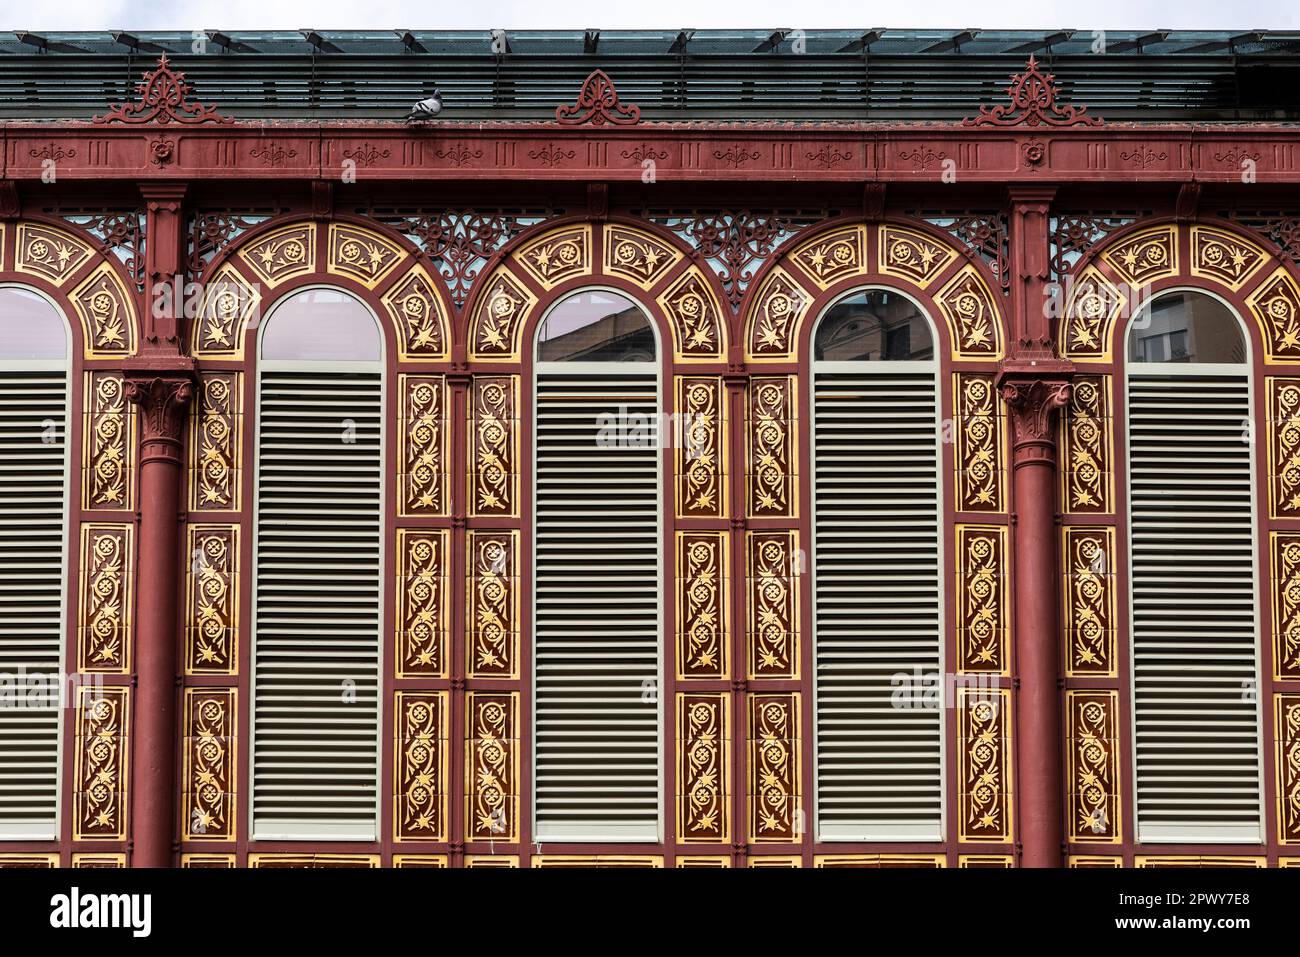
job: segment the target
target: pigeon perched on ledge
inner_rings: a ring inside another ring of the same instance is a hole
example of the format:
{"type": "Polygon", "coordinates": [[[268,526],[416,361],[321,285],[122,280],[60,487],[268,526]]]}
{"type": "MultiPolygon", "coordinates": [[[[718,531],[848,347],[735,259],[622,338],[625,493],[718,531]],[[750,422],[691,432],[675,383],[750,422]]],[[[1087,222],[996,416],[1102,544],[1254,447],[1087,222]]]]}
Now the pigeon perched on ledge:
{"type": "Polygon", "coordinates": [[[432,95],[415,103],[408,114],[403,118],[407,123],[424,121],[434,118],[441,112],[443,104],[440,92],[435,89],[432,95]]]}

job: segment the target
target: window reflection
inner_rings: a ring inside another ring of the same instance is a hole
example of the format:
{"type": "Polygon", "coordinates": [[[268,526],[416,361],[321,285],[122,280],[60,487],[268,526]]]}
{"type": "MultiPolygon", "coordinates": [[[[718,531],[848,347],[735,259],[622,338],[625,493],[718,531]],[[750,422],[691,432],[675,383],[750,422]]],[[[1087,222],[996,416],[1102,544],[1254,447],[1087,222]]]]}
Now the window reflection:
{"type": "Polygon", "coordinates": [[[354,297],[338,289],[316,288],[294,293],[274,307],[268,318],[261,345],[261,356],[268,359],[327,361],[379,361],[382,356],[380,332],[370,311],[354,297]]]}
{"type": "Polygon", "coordinates": [[[1179,291],[1160,296],[1141,311],[1130,329],[1128,354],[1130,362],[1153,363],[1243,363],[1246,359],[1246,346],[1240,324],[1231,309],[1214,297],[1193,291],[1179,291]]]}
{"type": "Polygon", "coordinates": [[[854,294],[831,307],[818,325],[814,346],[814,359],[829,361],[868,361],[931,360],[935,356],[929,321],[910,299],[893,291],[877,289],[854,294]]]}
{"type": "Polygon", "coordinates": [[[538,334],[537,360],[544,362],[652,362],[657,357],[654,332],[647,317],[638,305],[624,295],[602,290],[575,293],[551,309],[538,334]]]}
{"type": "Polygon", "coordinates": [[[68,336],[65,324],[59,312],[48,300],[31,290],[14,287],[1,287],[0,292],[0,359],[65,359],[68,354],[68,336]]]}

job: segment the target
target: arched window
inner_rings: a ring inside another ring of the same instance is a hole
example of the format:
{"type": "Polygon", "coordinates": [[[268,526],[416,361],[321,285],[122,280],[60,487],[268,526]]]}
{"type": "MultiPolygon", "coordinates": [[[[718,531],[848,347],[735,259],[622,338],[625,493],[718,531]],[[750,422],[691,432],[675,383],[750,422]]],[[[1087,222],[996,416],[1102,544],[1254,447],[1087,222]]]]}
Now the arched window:
{"type": "Polygon", "coordinates": [[[942,604],[938,371],[931,322],[910,298],[891,290],[871,288],[840,300],[822,316],[813,334],[814,628],[817,839],[822,840],[941,840],[943,836],[942,711],[923,701],[918,684],[942,674],[942,604]]]}
{"type": "Polygon", "coordinates": [[[379,807],[379,699],[382,587],[383,343],[375,317],[360,301],[337,289],[315,288],[294,293],[271,310],[263,325],[258,362],[253,669],[252,832],[253,839],[377,839],[379,807]]]}
{"type": "Polygon", "coordinates": [[[1138,841],[1147,842],[1261,841],[1261,772],[1258,704],[1257,614],[1249,348],[1239,318],[1217,298],[1195,291],[1166,292],[1142,309],[1128,330],[1126,345],[1132,668],[1138,841]]]}
{"type": "Polygon", "coordinates": [[[18,682],[7,691],[26,696],[27,676],[44,676],[52,694],[48,700],[0,701],[0,839],[21,840],[55,839],[58,832],[59,730],[61,709],[57,697],[62,664],[68,500],[67,411],[70,349],[68,327],[59,310],[47,298],[20,286],[0,286],[0,669],[18,682]]]}
{"type": "Polygon", "coordinates": [[[656,332],[641,308],[624,296],[604,289],[575,293],[552,308],[538,330],[536,350],[535,456],[534,671],[535,838],[539,841],[656,841],[661,835],[660,707],[654,691],[660,676],[661,630],[659,372],[656,332]]]}

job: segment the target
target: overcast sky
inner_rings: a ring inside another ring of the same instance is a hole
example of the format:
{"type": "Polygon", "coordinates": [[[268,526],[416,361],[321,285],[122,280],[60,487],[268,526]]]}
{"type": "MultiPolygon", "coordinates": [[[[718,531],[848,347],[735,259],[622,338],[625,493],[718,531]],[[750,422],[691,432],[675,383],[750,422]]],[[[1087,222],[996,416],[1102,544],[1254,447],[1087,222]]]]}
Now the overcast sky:
{"type": "Polygon", "coordinates": [[[67,0],[40,4],[25,0],[0,0],[0,30],[221,29],[364,29],[723,28],[826,28],[923,27],[1009,29],[1300,29],[1300,0],[1085,0],[985,0],[928,0],[924,3],[875,3],[845,0],[711,0],[550,0],[472,0],[449,3],[408,0],[179,0],[67,0]]]}

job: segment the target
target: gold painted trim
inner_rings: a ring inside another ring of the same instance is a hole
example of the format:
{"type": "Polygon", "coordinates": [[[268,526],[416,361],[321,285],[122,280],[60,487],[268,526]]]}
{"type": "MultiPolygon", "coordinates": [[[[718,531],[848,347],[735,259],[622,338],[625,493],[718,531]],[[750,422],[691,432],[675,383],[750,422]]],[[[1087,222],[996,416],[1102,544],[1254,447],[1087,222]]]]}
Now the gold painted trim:
{"type": "Polygon", "coordinates": [[[524,269],[543,289],[548,291],[570,279],[583,276],[593,277],[592,257],[593,241],[591,224],[582,223],[563,226],[548,230],[514,251],[511,256],[513,262],[524,269]]]}
{"type": "Polygon", "coordinates": [[[1006,676],[1010,675],[1010,606],[1008,534],[1007,526],[986,524],[957,524],[955,528],[955,592],[958,608],[956,623],[957,669],[958,674],[985,674],[1006,676]]]}
{"type": "Polygon", "coordinates": [[[1114,526],[1066,525],[1061,528],[1062,612],[1065,672],[1067,677],[1113,677],[1117,675],[1118,641],[1117,585],[1115,570],[1117,566],[1116,535],[1114,526]]]}
{"type": "Polygon", "coordinates": [[[520,531],[516,529],[469,529],[466,540],[466,677],[517,680],[520,675],[521,581],[520,572],[520,531]]]}
{"type": "Polygon", "coordinates": [[[819,854],[814,856],[813,867],[818,869],[833,868],[931,868],[936,869],[946,867],[946,857],[942,854],[819,854]]]}
{"type": "Polygon", "coordinates": [[[347,867],[380,868],[380,857],[376,854],[360,854],[251,852],[248,856],[248,867],[253,868],[272,866],[310,868],[318,866],[323,867],[347,867]]]}
{"type": "Polygon", "coordinates": [[[103,262],[68,295],[81,322],[83,333],[83,356],[87,359],[110,358],[136,355],[138,322],[134,289],[129,291],[117,273],[108,262],[103,262]]]}
{"type": "Polygon", "coordinates": [[[675,246],[649,232],[619,223],[608,223],[602,227],[602,270],[607,275],[619,276],[647,292],[653,288],[685,258],[675,246]]]}
{"type": "Polygon", "coordinates": [[[1014,833],[1014,780],[1011,700],[1010,689],[957,688],[957,693],[958,839],[962,843],[995,843],[1009,841],[1014,833]]]}
{"type": "Polygon", "coordinates": [[[198,868],[221,868],[234,869],[236,865],[236,854],[206,853],[181,853],[181,869],[198,868]]]}
{"type": "Polygon", "coordinates": [[[530,867],[627,868],[662,868],[664,864],[664,855],[544,855],[531,857],[530,867]]]}
{"type": "Polygon", "coordinates": [[[281,227],[261,236],[251,243],[245,243],[237,252],[238,258],[269,288],[274,289],[289,279],[317,271],[317,230],[315,222],[298,222],[281,227]]]}
{"type": "Polygon", "coordinates": [[[1190,272],[1194,276],[1212,281],[1237,293],[1263,268],[1269,257],[1262,247],[1236,234],[1211,227],[1192,225],[1189,233],[1190,272]],[[1220,265],[1225,254],[1232,266],[1220,265]],[[1234,268],[1241,270],[1237,276],[1230,276],[1234,268]],[[1210,259],[1215,264],[1207,267],[1204,263],[1210,259]]]}
{"type": "Polygon", "coordinates": [[[481,867],[514,868],[520,868],[520,859],[518,855],[467,855],[464,859],[464,867],[469,868],[481,867]]]}
{"type": "Polygon", "coordinates": [[[677,606],[676,611],[676,676],[679,681],[703,679],[724,680],[729,677],[733,623],[730,599],[734,585],[731,564],[729,531],[676,531],[675,561],[677,606]]]}
{"type": "Polygon", "coordinates": [[[72,853],[71,867],[76,869],[91,868],[126,869],[126,853],[86,852],[72,853]]]}
{"type": "Polygon", "coordinates": [[[399,362],[446,361],[450,357],[451,330],[447,303],[441,292],[444,288],[441,277],[436,278],[418,261],[393,283],[380,300],[387,313],[395,335],[399,362]]]}
{"type": "Polygon", "coordinates": [[[998,868],[1011,869],[1015,867],[1014,858],[1010,855],[988,854],[959,854],[958,859],[958,867],[963,869],[974,868],[998,868]]]}
{"type": "Polygon", "coordinates": [[[1111,244],[1101,253],[1101,259],[1117,274],[1132,287],[1146,286],[1179,273],[1179,247],[1177,229],[1172,224],[1141,230],[1126,237],[1117,244],[1111,244]]]}
{"type": "Polygon", "coordinates": [[[731,695],[727,692],[690,692],[677,694],[676,708],[677,764],[676,834],[679,843],[728,843],[731,838],[731,695]]]}
{"type": "Polygon", "coordinates": [[[444,869],[449,868],[449,856],[445,854],[428,855],[412,854],[394,854],[392,858],[392,867],[397,868],[431,868],[444,869]]]}
{"type": "Polygon", "coordinates": [[[729,480],[731,474],[728,405],[726,392],[721,376],[679,376],[675,377],[676,424],[679,434],[674,455],[676,488],[675,509],[677,518],[727,518],[729,504],[729,480]]]}
{"type": "Polygon", "coordinates": [[[1119,718],[1119,692],[1114,690],[1066,690],[1066,723],[1067,839],[1073,843],[1090,844],[1120,844],[1122,840],[1123,795],[1121,776],[1119,718]]]}
{"type": "Polygon", "coordinates": [[[398,843],[441,842],[446,840],[448,829],[449,796],[450,712],[450,695],[448,691],[395,691],[394,695],[393,738],[394,795],[393,800],[393,840],[398,843]],[[421,705],[432,708],[434,712],[426,721],[410,709],[421,705]],[[429,821],[430,810],[436,819],[429,821]]]}
{"type": "Polygon", "coordinates": [[[1135,858],[1135,867],[1142,868],[1171,867],[1205,867],[1209,868],[1230,867],[1266,868],[1266,858],[1260,856],[1150,855],[1140,855],[1135,858]]]}
{"type": "Polygon", "coordinates": [[[79,671],[118,674],[131,674],[133,635],[132,619],[135,578],[134,525],[114,523],[83,523],[80,532],[80,569],[77,626],[77,667],[79,671]]]}
{"type": "Polygon", "coordinates": [[[186,842],[234,840],[238,808],[238,691],[232,687],[186,688],[184,692],[182,719],[182,837],[186,842]],[[225,732],[214,735],[214,729],[225,732]]]}
{"type": "Polygon", "coordinates": [[[193,524],[186,527],[187,539],[185,593],[184,673],[188,675],[237,674],[239,657],[240,570],[240,526],[236,524],[193,524]]]}
{"type": "Polygon", "coordinates": [[[408,258],[405,250],[396,243],[375,231],[349,223],[331,222],[328,227],[326,273],[350,279],[369,290],[373,290],[408,258]]]}
{"type": "Polygon", "coordinates": [[[883,223],[877,229],[877,267],[881,274],[907,280],[924,291],[958,258],[958,252],[949,245],[927,234],[890,223],[883,223]],[[919,262],[919,266],[911,265],[919,262]]]}
{"type": "Polygon", "coordinates": [[[1300,694],[1277,693],[1273,695],[1274,702],[1273,711],[1274,725],[1273,729],[1275,777],[1274,799],[1276,816],[1277,840],[1280,845],[1300,845],[1300,694]]]}
{"type": "Polygon", "coordinates": [[[72,789],[72,839],[108,841],[125,840],[128,831],[130,792],[131,689],[119,686],[103,687],[80,685],[77,696],[75,750],[72,789]]]}
{"type": "Polygon", "coordinates": [[[724,855],[680,855],[675,858],[675,868],[684,868],[728,869],[732,867],[732,860],[730,856],[724,855]]]}
{"type": "Polygon", "coordinates": [[[451,640],[449,605],[451,600],[450,577],[451,554],[449,529],[398,529],[395,533],[393,566],[396,570],[396,589],[397,611],[394,621],[394,677],[399,678],[446,678],[448,674],[451,640]]]}

